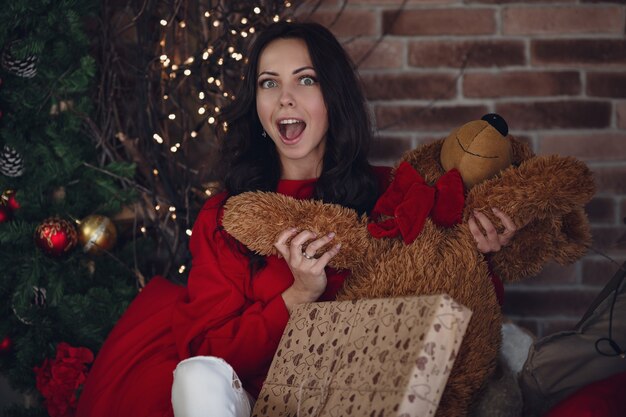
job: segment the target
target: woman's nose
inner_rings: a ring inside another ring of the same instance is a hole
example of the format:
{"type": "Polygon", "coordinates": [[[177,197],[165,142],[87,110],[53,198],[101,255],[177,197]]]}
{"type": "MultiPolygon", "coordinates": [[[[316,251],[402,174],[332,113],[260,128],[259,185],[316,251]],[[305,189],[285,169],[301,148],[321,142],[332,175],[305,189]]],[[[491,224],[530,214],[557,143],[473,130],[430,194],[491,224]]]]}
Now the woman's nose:
{"type": "Polygon", "coordinates": [[[283,90],[281,95],[280,98],[280,106],[283,107],[294,107],[295,105],[295,100],[293,96],[290,91],[286,90],[283,90]]]}

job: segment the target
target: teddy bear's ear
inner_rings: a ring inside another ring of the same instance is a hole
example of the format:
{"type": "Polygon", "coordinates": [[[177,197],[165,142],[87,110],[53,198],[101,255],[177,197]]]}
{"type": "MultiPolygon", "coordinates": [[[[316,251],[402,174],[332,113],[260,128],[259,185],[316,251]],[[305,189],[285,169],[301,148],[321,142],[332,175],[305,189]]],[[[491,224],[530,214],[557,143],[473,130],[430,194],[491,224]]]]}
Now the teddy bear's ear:
{"type": "Polygon", "coordinates": [[[319,236],[332,232],[336,234],[330,244],[318,251],[318,256],[335,244],[342,244],[341,249],[328,265],[337,268],[354,269],[362,260],[370,245],[372,240],[367,231],[366,218],[360,218],[355,211],[335,204],[327,204],[311,200],[298,200],[288,196],[269,192],[247,192],[229,198],[225,204],[222,224],[228,233],[251,250],[261,255],[277,255],[278,253],[274,245],[281,233],[289,228],[312,231],[319,236]]]}
{"type": "Polygon", "coordinates": [[[522,162],[531,158],[535,156],[528,143],[524,141],[518,139],[510,135],[506,138],[510,140],[512,151],[512,162],[515,166],[519,166],[522,162]]]}

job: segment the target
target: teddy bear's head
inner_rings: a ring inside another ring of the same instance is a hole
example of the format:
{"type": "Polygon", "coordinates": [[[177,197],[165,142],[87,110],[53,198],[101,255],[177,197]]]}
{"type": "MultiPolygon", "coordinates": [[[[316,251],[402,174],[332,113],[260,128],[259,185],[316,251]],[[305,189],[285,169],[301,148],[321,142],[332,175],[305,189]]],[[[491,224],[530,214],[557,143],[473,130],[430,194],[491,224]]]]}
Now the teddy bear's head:
{"type": "Polygon", "coordinates": [[[487,114],[480,119],[471,121],[453,130],[444,141],[441,149],[440,160],[442,166],[446,172],[454,168],[460,172],[465,186],[468,190],[476,184],[494,176],[511,165],[513,161],[513,151],[511,142],[508,136],[508,127],[504,119],[496,114],[487,114]]]}

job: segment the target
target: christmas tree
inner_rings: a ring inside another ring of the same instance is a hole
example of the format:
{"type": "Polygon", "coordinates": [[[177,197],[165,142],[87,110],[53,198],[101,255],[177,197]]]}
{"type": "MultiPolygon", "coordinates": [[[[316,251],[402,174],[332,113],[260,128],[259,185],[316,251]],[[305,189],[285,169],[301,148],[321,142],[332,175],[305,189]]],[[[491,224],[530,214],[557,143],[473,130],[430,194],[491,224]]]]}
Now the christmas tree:
{"type": "Polygon", "coordinates": [[[212,174],[217,155],[216,130],[227,128],[218,121],[221,108],[232,100],[245,62],[245,50],[256,32],[272,22],[290,18],[295,8],[287,1],[222,1],[128,2],[84,0],[32,0],[7,4],[0,10],[0,80],[0,194],[0,294],[3,320],[0,325],[0,371],[15,388],[35,398],[34,408],[12,407],[4,415],[73,415],[80,387],[91,361],[119,316],[150,277],[156,274],[184,283],[188,266],[187,239],[199,208],[217,187],[212,174]]]}
{"type": "MultiPolygon", "coordinates": [[[[104,159],[88,126],[95,112],[92,98],[96,95],[96,61],[90,54],[92,46],[84,26],[95,21],[96,1],[64,1],[32,0],[27,2],[6,2],[0,12],[1,79],[0,96],[0,191],[2,198],[0,205],[0,290],[2,317],[0,324],[0,370],[17,390],[35,393],[36,379],[35,367],[39,368],[38,388],[51,382],[46,358],[54,358],[61,342],[96,352],[113,325],[137,292],[141,252],[149,248],[119,234],[110,218],[137,199],[135,188],[124,185],[124,179],[133,178],[135,168],[132,163],[104,159]]],[[[46,409],[43,405],[27,411],[31,415],[47,415],[46,409]]],[[[21,411],[14,409],[6,414],[18,415],[21,411]]],[[[78,381],[60,381],[71,385],[78,381]]]]}

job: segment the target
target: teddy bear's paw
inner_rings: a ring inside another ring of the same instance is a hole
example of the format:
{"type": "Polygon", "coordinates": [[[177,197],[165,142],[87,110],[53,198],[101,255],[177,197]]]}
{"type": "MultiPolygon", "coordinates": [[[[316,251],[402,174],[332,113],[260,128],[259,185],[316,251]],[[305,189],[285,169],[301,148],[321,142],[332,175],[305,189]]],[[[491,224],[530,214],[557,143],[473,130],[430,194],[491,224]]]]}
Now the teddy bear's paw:
{"type": "Polygon", "coordinates": [[[336,234],[329,244],[317,251],[316,255],[319,256],[336,244],[342,244],[339,253],[330,261],[329,265],[336,268],[354,269],[362,260],[370,245],[371,238],[367,232],[366,218],[360,218],[356,211],[334,204],[326,204],[319,201],[307,200],[298,200],[288,196],[270,192],[247,192],[229,198],[225,204],[222,224],[227,232],[251,250],[261,255],[274,255],[278,254],[274,244],[282,232],[290,228],[312,231],[320,237],[331,232],[336,234]]]}

